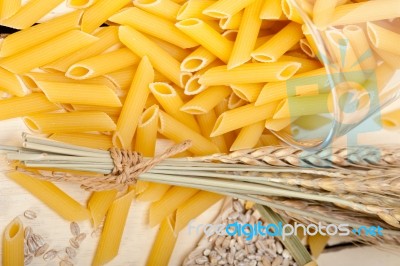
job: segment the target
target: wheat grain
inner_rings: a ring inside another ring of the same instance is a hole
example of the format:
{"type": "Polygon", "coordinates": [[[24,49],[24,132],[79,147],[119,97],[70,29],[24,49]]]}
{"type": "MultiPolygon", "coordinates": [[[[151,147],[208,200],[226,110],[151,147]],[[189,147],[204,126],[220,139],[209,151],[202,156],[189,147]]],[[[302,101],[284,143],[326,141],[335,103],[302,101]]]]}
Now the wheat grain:
{"type": "Polygon", "coordinates": [[[50,249],[52,250],[48,250],[43,256],[43,259],[46,261],[50,261],[54,259],[57,255],[57,251],[54,249],[50,249]]]}
{"type": "Polygon", "coordinates": [[[31,210],[26,210],[24,213],[24,217],[28,219],[32,220],[37,218],[37,216],[35,212],[31,210]]]}
{"type": "Polygon", "coordinates": [[[80,229],[79,225],[75,222],[71,222],[70,225],[70,230],[72,235],[76,237],[77,236],[80,234],[80,229]]]}

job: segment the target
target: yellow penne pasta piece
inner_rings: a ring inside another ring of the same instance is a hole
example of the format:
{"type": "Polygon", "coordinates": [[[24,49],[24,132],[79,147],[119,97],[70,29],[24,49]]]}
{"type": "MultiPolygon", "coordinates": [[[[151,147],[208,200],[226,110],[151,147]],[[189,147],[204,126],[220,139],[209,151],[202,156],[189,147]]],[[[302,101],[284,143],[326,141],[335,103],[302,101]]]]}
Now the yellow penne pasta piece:
{"type": "Polygon", "coordinates": [[[320,95],[302,96],[291,97],[282,101],[278,106],[273,116],[273,119],[280,119],[300,116],[309,115],[328,113],[333,111],[332,103],[330,94],[318,94],[320,95]]]}
{"type": "Polygon", "coordinates": [[[77,30],[70,30],[50,40],[40,44],[30,49],[14,55],[0,59],[0,66],[14,73],[23,73],[51,62],[63,56],[78,50],[92,43],[98,39],[95,37],[77,30]],[[68,45],[64,44],[68,43],[68,45]]]}
{"type": "Polygon", "coordinates": [[[20,97],[25,96],[28,92],[28,91],[23,84],[23,83],[20,77],[0,67],[0,89],[12,95],[14,95],[20,97]]]}
{"type": "Polygon", "coordinates": [[[233,15],[237,13],[241,10],[243,9],[254,2],[254,0],[244,0],[240,1],[230,0],[220,0],[208,7],[203,11],[203,14],[208,15],[206,16],[214,17],[219,19],[228,17],[233,15]]]}
{"type": "Polygon", "coordinates": [[[284,14],[288,19],[297,23],[302,24],[303,22],[303,21],[299,13],[296,8],[295,6],[294,8],[292,1],[290,0],[282,0],[281,3],[282,6],[282,10],[284,14]]]}
{"type": "Polygon", "coordinates": [[[178,11],[176,18],[178,20],[182,20],[192,18],[196,18],[204,20],[214,19],[208,16],[207,16],[202,13],[204,9],[205,9],[216,2],[215,0],[189,0],[184,3],[183,3],[178,11]]]}
{"type": "Polygon", "coordinates": [[[142,193],[141,194],[137,196],[136,200],[138,201],[145,202],[154,202],[160,200],[169,189],[171,187],[170,185],[157,183],[148,182],[149,184],[148,188],[142,193]]]}
{"type": "Polygon", "coordinates": [[[400,41],[400,34],[389,30],[385,28],[369,22],[367,24],[367,30],[369,38],[369,39],[375,47],[384,51],[392,53],[396,55],[400,55],[400,53],[398,45],[397,45],[400,41]]]}
{"type": "Polygon", "coordinates": [[[108,150],[113,147],[111,139],[111,136],[101,134],[79,133],[56,133],[51,135],[49,138],[58,141],[80,146],[97,149],[108,150]]]}
{"type": "Polygon", "coordinates": [[[102,222],[108,210],[114,201],[117,195],[117,190],[107,190],[105,191],[97,191],[92,193],[88,201],[88,205],[87,207],[90,212],[92,225],[96,229],[102,222]]]}
{"type": "Polygon", "coordinates": [[[157,136],[158,123],[159,107],[156,105],[150,107],[145,111],[144,111],[139,120],[138,124],[136,140],[135,145],[135,151],[140,152],[143,156],[150,157],[154,156],[156,144],[157,136]]]}
{"type": "Polygon", "coordinates": [[[168,265],[169,260],[171,256],[178,236],[174,232],[174,220],[170,217],[166,217],[162,222],[159,229],[157,236],[153,245],[149,256],[146,265],[149,266],[157,265],[158,266],[164,266],[168,265]]]}
{"type": "Polygon", "coordinates": [[[260,14],[261,7],[264,2],[263,0],[255,0],[252,4],[245,8],[242,20],[241,21],[238,34],[230,57],[227,66],[228,69],[231,69],[245,63],[251,59],[251,54],[254,49],[260,29],[261,25],[261,20],[258,15],[260,14]]]}
{"type": "Polygon", "coordinates": [[[145,33],[158,38],[164,40],[177,46],[183,48],[189,48],[197,46],[198,44],[190,38],[184,34],[175,27],[173,22],[159,17],[155,15],[148,13],[138,8],[133,7],[124,10],[121,12],[116,14],[109,18],[110,21],[120,24],[130,26],[145,33]]]}
{"type": "Polygon", "coordinates": [[[323,66],[320,61],[312,59],[299,57],[298,56],[284,55],[279,58],[278,62],[296,62],[301,64],[301,66],[299,69],[296,73],[296,75],[297,75],[311,71],[323,67],[323,66]]]}
{"type": "Polygon", "coordinates": [[[190,199],[177,209],[176,214],[176,220],[174,229],[175,233],[179,233],[191,220],[197,217],[208,209],[224,197],[221,195],[205,191],[200,191],[192,197],[190,199]]]}
{"type": "Polygon", "coordinates": [[[241,98],[239,97],[234,93],[231,93],[229,97],[228,98],[228,109],[234,109],[244,105],[248,103],[241,98]]]}
{"type": "Polygon", "coordinates": [[[93,265],[103,265],[108,262],[112,260],[118,253],[121,242],[122,237],[130,207],[132,202],[135,195],[133,189],[123,196],[115,200],[109,208],[105,222],[96,251],[92,264],[93,265]]]}
{"type": "Polygon", "coordinates": [[[326,1],[322,0],[316,0],[313,9],[313,21],[316,26],[320,29],[325,29],[331,20],[333,16],[337,2],[337,0],[326,1]]]}
{"type": "Polygon", "coordinates": [[[2,253],[2,266],[24,266],[24,227],[22,221],[17,217],[8,224],[5,228],[3,233],[3,237],[2,246],[3,244],[2,253]]]}
{"type": "Polygon", "coordinates": [[[150,40],[142,34],[131,27],[127,26],[121,26],[119,30],[119,35],[122,43],[123,43],[136,54],[140,56],[140,57],[147,56],[150,60],[155,69],[179,86],[183,86],[182,74],[180,70],[180,63],[165,51],[150,40]]]}
{"type": "Polygon", "coordinates": [[[180,187],[171,187],[167,192],[160,200],[151,204],[149,211],[149,225],[152,227],[158,224],[165,218],[170,215],[180,206],[197,193],[199,191],[196,189],[180,187]]]}
{"type": "Polygon", "coordinates": [[[91,33],[95,30],[106,21],[110,17],[123,7],[131,2],[130,0],[98,0],[95,4],[86,9],[83,15],[81,23],[81,28],[83,32],[91,33]]]}
{"type": "Polygon", "coordinates": [[[263,121],[272,117],[278,104],[278,102],[271,103],[259,106],[255,106],[254,104],[250,104],[234,109],[225,112],[220,115],[217,120],[211,134],[211,137],[217,136],[226,133],[258,122],[263,121]]]}
{"type": "Polygon", "coordinates": [[[324,83],[328,78],[325,68],[319,68],[319,69],[308,72],[302,74],[296,75],[292,78],[295,80],[299,78],[305,78],[309,77],[311,79],[318,79],[312,85],[304,86],[299,85],[295,90],[288,89],[287,83],[283,82],[267,83],[262,89],[255,103],[256,107],[257,106],[265,104],[289,97],[303,94],[302,95],[314,92],[318,88],[318,84],[324,83]]]}
{"type": "Polygon", "coordinates": [[[159,130],[158,128],[159,133],[163,135],[169,139],[174,141],[178,143],[182,142],[188,139],[192,140],[192,146],[188,150],[193,153],[197,155],[203,155],[210,154],[218,152],[217,146],[207,139],[202,136],[197,132],[180,122],[175,119],[164,112],[160,110],[159,130]]]}
{"type": "Polygon", "coordinates": [[[265,128],[266,128],[272,131],[279,131],[285,128],[291,124],[294,120],[294,118],[283,118],[281,119],[267,119],[265,122],[265,128]]]}
{"type": "Polygon", "coordinates": [[[316,57],[316,55],[313,48],[312,47],[309,42],[306,38],[304,38],[299,41],[300,46],[301,50],[309,57],[314,58],[316,57]]]}
{"type": "MultiPolygon", "coordinates": [[[[319,56],[319,51],[317,47],[317,45],[314,38],[309,29],[307,25],[305,24],[303,25],[302,26],[302,30],[305,37],[308,42],[309,45],[312,50],[312,51],[315,55],[316,56],[320,58],[318,59],[322,59],[320,55],[319,56]]],[[[301,46],[301,43],[300,44],[301,46]]]]}
{"type": "Polygon", "coordinates": [[[15,14],[20,8],[21,6],[21,0],[2,0],[0,3],[1,3],[0,8],[0,20],[3,20],[8,18],[15,14]]]}
{"type": "Polygon", "coordinates": [[[180,110],[184,103],[177,92],[172,86],[167,83],[157,82],[158,83],[153,83],[149,85],[150,90],[154,96],[163,108],[167,113],[196,132],[200,132],[199,128],[196,121],[192,115],[184,112],[180,110]]]}
{"type": "Polygon", "coordinates": [[[149,182],[144,181],[140,180],[138,180],[134,186],[136,196],[141,194],[148,189],[150,185],[149,182]]]}
{"type": "Polygon", "coordinates": [[[243,127],[232,145],[230,149],[230,151],[234,151],[242,149],[250,149],[255,147],[260,139],[265,127],[265,121],[259,121],[259,122],[243,127]]]}
{"type": "Polygon", "coordinates": [[[306,116],[302,116],[297,118],[291,119],[293,124],[303,129],[310,131],[315,130],[321,127],[330,123],[332,123],[332,119],[325,117],[321,115],[310,115],[306,116]],[[295,121],[292,120],[296,119],[295,120],[295,121]]]}
{"type": "Polygon", "coordinates": [[[379,1],[368,1],[357,3],[352,3],[341,5],[335,8],[335,13],[334,11],[333,17],[329,25],[332,26],[363,23],[370,21],[375,21],[395,18],[400,16],[399,4],[397,0],[381,0],[379,1]]]}
{"type": "Polygon", "coordinates": [[[215,55],[219,58],[224,62],[228,62],[233,47],[233,43],[228,40],[221,35],[209,25],[205,22],[199,19],[192,18],[190,19],[183,20],[175,24],[178,29],[179,29],[198,43],[215,55]]]}
{"type": "Polygon", "coordinates": [[[291,22],[264,44],[251,53],[251,56],[256,60],[262,62],[275,62],[285,53],[292,47],[297,43],[298,43],[303,36],[301,25],[294,22],[291,22]]]}
{"type": "Polygon", "coordinates": [[[221,66],[222,62],[218,60],[212,63],[206,67],[197,72],[186,82],[184,91],[185,95],[194,95],[198,94],[203,91],[207,88],[207,86],[200,84],[199,81],[200,77],[207,71],[212,68],[216,66],[221,66]]]}
{"type": "Polygon", "coordinates": [[[121,112],[122,107],[109,107],[101,106],[83,105],[75,104],[67,105],[67,107],[64,103],[63,107],[68,111],[100,111],[105,113],[109,115],[110,116],[119,116],[121,112]]]}
{"type": "Polygon", "coordinates": [[[148,58],[144,56],[138,67],[125,101],[117,125],[117,130],[113,137],[113,143],[117,146],[122,147],[127,149],[131,147],[132,140],[135,133],[139,118],[141,115],[148,96],[150,92],[149,85],[154,79],[154,71],[148,58]]]}
{"type": "Polygon", "coordinates": [[[381,115],[381,123],[383,127],[384,128],[388,130],[396,130],[400,128],[400,111],[398,110],[397,110],[381,115]]]}
{"type": "Polygon", "coordinates": [[[281,0],[265,0],[259,15],[261,19],[268,20],[277,20],[284,19],[285,17],[283,14],[281,4],[281,0]]]}
{"type": "Polygon", "coordinates": [[[1,21],[1,25],[13,28],[19,29],[23,29],[27,28],[31,26],[48,13],[53,9],[63,2],[63,0],[31,0],[20,8],[15,14],[10,17],[6,19],[1,21]]]}
{"type": "Polygon", "coordinates": [[[76,9],[82,9],[87,8],[94,4],[97,0],[67,0],[66,3],[67,7],[73,8],[76,9]]]}
{"type": "Polygon", "coordinates": [[[302,64],[295,62],[277,62],[273,63],[250,63],[239,66],[233,69],[228,70],[226,66],[219,66],[212,68],[202,75],[199,80],[199,83],[207,86],[235,84],[256,83],[269,82],[282,81],[291,78],[300,68],[302,64]]]}
{"type": "Polygon", "coordinates": [[[78,62],[70,66],[67,71],[65,75],[70,78],[79,80],[91,78],[96,77],[132,66],[138,63],[140,59],[138,56],[133,53],[127,48],[122,48],[108,53],[104,53],[84,60],[78,62]]]}
{"type": "Polygon", "coordinates": [[[219,27],[224,30],[236,30],[239,28],[243,15],[243,11],[241,11],[231,16],[226,17],[219,20],[219,27]]]}
{"type": "Polygon", "coordinates": [[[251,84],[232,84],[229,86],[233,89],[232,90],[237,96],[245,101],[250,102],[255,102],[261,91],[264,85],[263,83],[253,83],[251,84]]]}
{"type": "Polygon", "coordinates": [[[196,117],[201,130],[201,132],[203,136],[210,139],[218,148],[222,153],[228,153],[228,148],[225,139],[225,137],[221,135],[219,136],[214,137],[210,137],[213,127],[217,119],[216,115],[214,110],[210,110],[210,111],[204,114],[198,115],[196,117]]]}
{"type": "Polygon", "coordinates": [[[6,174],[8,177],[30,192],[32,194],[44,203],[58,214],[65,219],[69,221],[82,221],[90,218],[90,214],[88,210],[76,201],[53,184],[47,181],[43,181],[25,174],[15,171],[6,174]]]}
{"type": "MultiPolygon", "coordinates": [[[[228,99],[226,98],[217,105],[214,110],[217,117],[214,118],[216,119],[213,118],[209,121],[213,121],[212,125],[213,128],[214,126],[218,117],[222,115],[225,112],[229,110],[228,105],[228,99]]],[[[225,140],[226,145],[228,148],[231,147],[231,146],[236,138],[236,134],[237,135],[235,131],[231,131],[219,136],[223,136],[225,140]]],[[[209,132],[207,136],[210,136],[212,132],[212,128],[209,132]]]]}
{"type": "Polygon", "coordinates": [[[173,1],[171,0],[135,0],[134,5],[139,8],[155,15],[173,21],[175,21],[179,10],[181,6],[173,1]]]}
{"type": "Polygon", "coordinates": [[[118,28],[113,26],[105,27],[93,34],[98,40],[87,46],[63,57],[44,66],[44,68],[53,69],[63,72],[66,72],[71,65],[77,62],[96,55],[100,54],[109,48],[119,43],[118,32],[118,28]]]}
{"type": "Polygon", "coordinates": [[[137,67],[133,66],[135,67],[130,67],[126,68],[110,73],[105,73],[107,74],[103,75],[116,85],[116,87],[120,88],[122,90],[128,90],[131,84],[133,79],[136,72],[137,67]]]}
{"type": "Polygon", "coordinates": [[[400,66],[400,56],[381,50],[378,49],[373,46],[371,47],[378,56],[383,59],[384,62],[389,65],[393,68],[399,68],[400,66]]]}
{"type": "Polygon", "coordinates": [[[100,131],[112,131],[116,129],[116,125],[108,115],[102,112],[73,112],[71,113],[56,113],[36,114],[24,117],[24,121],[27,127],[31,130],[35,132],[42,133],[73,133],[77,132],[100,131]]]}
{"type": "Polygon", "coordinates": [[[48,101],[44,94],[40,93],[34,93],[24,97],[15,97],[3,100],[0,101],[0,120],[3,120],[37,113],[54,111],[60,109],[55,104],[48,101]]]}
{"type": "Polygon", "coordinates": [[[121,101],[112,89],[105,85],[89,84],[79,84],[79,88],[76,83],[62,83],[52,82],[36,81],[39,87],[50,101],[56,103],[63,103],[91,105],[101,106],[118,107],[122,106],[121,101]]]}
{"type": "Polygon", "coordinates": [[[275,135],[271,134],[263,134],[260,138],[261,141],[263,146],[277,146],[281,145],[281,143],[277,137],[275,135]]]}
{"type": "Polygon", "coordinates": [[[79,28],[79,22],[83,12],[81,11],[75,11],[70,13],[69,13],[40,24],[25,29],[14,33],[9,35],[2,41],[0,51],[0,56],[3,57],[10,56],[17,53],[21,52],[29,48],[39,44],[55,37],[60,34],[70,30],[77,29],[79,28]]]}
{"type": "Polygon", "coordinates": [[[181,70],[182,71],[191,72],[195,72],[200,70],[206,67],[210,64],[217,59],[217,57],[205,48],[201,46],[198,48],[186,57],[182,62],[180,66],[181,70]]]}
{"type": "Polygon", "coordinates": [[[369,73],[373,71],[377,66],[377,62],[370,47],[369,43],[365,34],[362,28],[356,25],[348,25],[343,28],[343,32],[347,39],[349,40],[350,44],[354,51],[358,59],[358,61],[363,71],[369,73]]]}
{"type": "Polygon", "coordinates": [[[147,37],[161,48],[167,52],[174,58],[178,61],[180,62],[190,54],[191,50],[187,49],[183,49],[175,45],[168,42],[162,40],[158,38],[148,35],[145,36],[147,37]]]}
{"type": "Polygon", "coordinates": [[[196,96],[182,106],[180,110],[187,113],[196,115],[208,113],[211,110],[221,101],[228,96],[231,92],[230,87],[222,86],[218,86],[214,87],[210,87],[196,96]]]}

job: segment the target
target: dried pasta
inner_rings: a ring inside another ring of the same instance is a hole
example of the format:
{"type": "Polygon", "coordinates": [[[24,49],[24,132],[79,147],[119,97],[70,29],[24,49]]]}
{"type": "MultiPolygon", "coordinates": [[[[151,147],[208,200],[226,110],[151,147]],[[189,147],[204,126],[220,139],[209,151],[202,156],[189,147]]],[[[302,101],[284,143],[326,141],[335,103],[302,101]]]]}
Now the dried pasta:
{"type": "Polygon", "coordinates": [[[21,219],[17,217],[10,222],[6,227],[3,233],[3,237],[2,246],[3,244],[2,253],[2,265],[7,266],[24,266],[24,227],[21,219]]]}
{"type": "Polygon", "coordinates": [[[117,191],[115,190],[109,190],[105,191],[97,191],[92,193],[88,201],[87,207],[90,212],[91,216],[91,221],[94,228],[97,228],[101,223],[106,215],[107,212],[110,207],[115,199],[117,195],[117,191]]]}

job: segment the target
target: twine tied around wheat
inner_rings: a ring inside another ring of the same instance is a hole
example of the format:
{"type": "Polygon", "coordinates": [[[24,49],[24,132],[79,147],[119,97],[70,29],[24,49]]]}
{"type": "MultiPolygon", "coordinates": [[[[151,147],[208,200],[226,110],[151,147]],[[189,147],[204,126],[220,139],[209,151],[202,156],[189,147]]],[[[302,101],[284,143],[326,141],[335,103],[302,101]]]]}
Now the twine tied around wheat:
{"type": "Polygon", "coordinates": [[[114,166],[111,173],[103,176],[95,175],[96,176],[74,174],[72,173],[47,171],[40,171],[32,172],[22,168],[17,168],[18,171],[25,173],[45,181],[62,181],[80,184],[82,188],[88,191],[100,191],[117,189],[121,191],[131,185],[135,185],[140,174],[147,172],[160,162],[175,155],[187,150],[192,144],[192,140],[185,140],[184,142],[172,146],[159,155],[147,160],[145,160],[139,152],[121,149],[114,147],[109,150],[114,166]]]}

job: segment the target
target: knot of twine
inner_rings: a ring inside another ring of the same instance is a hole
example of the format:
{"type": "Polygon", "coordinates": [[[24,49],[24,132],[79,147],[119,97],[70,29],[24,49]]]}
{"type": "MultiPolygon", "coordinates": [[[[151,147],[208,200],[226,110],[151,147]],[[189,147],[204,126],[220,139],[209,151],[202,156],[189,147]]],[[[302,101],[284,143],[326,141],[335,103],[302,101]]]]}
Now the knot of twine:
{"type": "Polygon", "coordinates": [[[50,181],[62,181],[80,184],[82,188],[88,191],[99,191],[116,189],[119,190],[125,190],[128,186],[136,184],[139,175],[148,171],[162,161],[186,150],[190,147],[192,143],[189,139],[179,144],[172,146],[159,155],[145,161],[140,153],[133,151],[125,150],[114,147],[110,149],[110,155],[113,161],[114,167],[111,173],[105,176],[93,175],[81,175],[65,172],[46,171],[46,170],[31,171],[21,168],[17,170],[43,180],[50,181]]]}

